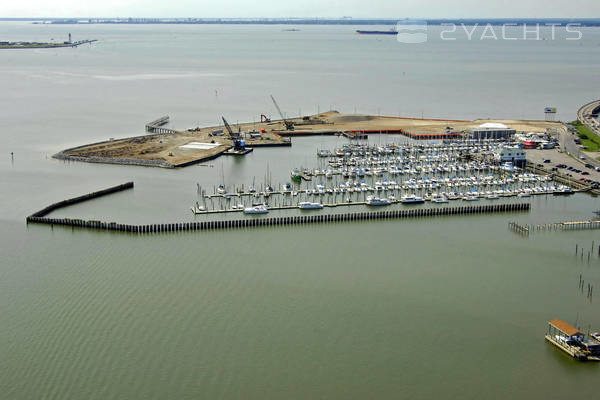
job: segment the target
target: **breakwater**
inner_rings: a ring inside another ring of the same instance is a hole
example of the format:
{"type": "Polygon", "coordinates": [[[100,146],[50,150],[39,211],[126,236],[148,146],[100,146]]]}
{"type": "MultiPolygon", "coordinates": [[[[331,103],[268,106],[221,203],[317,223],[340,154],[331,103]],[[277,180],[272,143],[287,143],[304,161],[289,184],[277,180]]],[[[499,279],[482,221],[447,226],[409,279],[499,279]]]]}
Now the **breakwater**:
{"type": "Polygon", "coordinates": [[[168,232],[195,231],[248,228],[268,226],[299,225],[321,223],[338,223],[354,221],[387,220],[396,219],[426,217],[513,212],[530,211],[530,203],[505,203],[474,206],[423,208],[369,212],[288,216],[264,218],[250,218],[231,220],[210,221],[136,225],[111,222],[63,218],[46,218],[44,212],[47,208],[27,218],[27,223],[39,223],[111,231],[141,234],[146,234],[168,232]]]}
{"type": "Polygon", "coordinates": [[[27,217],[27,222],[40,222],[44,223],[45,216],[58,209],[97,198],[125,190],[134,188],[134,182],[128,182],[123,184],[115,186],[102,190],[90,193],[84,195],[54,203],[34,213],[27,217]]]}

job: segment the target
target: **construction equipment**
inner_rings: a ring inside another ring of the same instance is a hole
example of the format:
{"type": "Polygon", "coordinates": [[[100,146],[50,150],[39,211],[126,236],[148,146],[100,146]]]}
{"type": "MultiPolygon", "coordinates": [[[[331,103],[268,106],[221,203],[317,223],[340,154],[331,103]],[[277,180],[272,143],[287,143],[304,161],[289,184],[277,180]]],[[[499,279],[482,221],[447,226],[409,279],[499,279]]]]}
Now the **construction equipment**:
{"type": "Polygon", "coordinates": [[[261,114],[260,116],[261,120],[261,123],[265,122],[267,123],[271,122],[271,119],[266,116],[267,115],[261,114]]]}
{"type": "Polygon", "coordinates": [[[234,146],[234,150],[238,151],[242,151],[245,150],[245,142],[242,137],[240,132],[238,129],[238,132],[234,132],[233,130],[224,117],[222,117],[225,127],[229,133],[230,138],[233,142],[234,146]]]}
{"type": "Polygon", "coordinates": [[[287,131],[288,130],[294,130],[294,123],[291,121],[286,120],[281,110],[273,96],[271,95],[272,102],[273,102],[275,106],[285,125],[287,131]]]}

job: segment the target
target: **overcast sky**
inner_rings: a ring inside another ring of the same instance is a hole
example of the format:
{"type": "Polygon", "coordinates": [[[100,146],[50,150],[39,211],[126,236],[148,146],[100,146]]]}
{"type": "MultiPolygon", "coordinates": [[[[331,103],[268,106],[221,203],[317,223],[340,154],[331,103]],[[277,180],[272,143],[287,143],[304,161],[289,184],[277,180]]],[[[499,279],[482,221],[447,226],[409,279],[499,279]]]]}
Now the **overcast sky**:
{"type": "Polygon", "coordinates": [[[465,18],[476,17],[495,18],[544,17],[580,17],[593,18],[600,17],[600,1],[596,0],[407,0],[228,0],[35,0],[0,0],[0,17],[149,17],[340,17],[344,16],[372,18],[378,17],[395,18],[405,17],[420,18],[465,18]]]}

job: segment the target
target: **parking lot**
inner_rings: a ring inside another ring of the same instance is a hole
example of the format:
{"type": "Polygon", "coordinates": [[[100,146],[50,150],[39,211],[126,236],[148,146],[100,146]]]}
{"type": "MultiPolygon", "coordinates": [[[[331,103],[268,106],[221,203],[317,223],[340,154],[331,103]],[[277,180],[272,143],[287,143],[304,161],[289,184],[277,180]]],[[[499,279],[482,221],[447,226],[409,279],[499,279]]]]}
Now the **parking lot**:
{"type": "Polygon", "coordinates": [[[565,153],[561,153],[558,149],[552,149],[550,150],[526,150],[527,160],[537,166],[550,170],[564,174],[577,180],[589,180],[597,182],[600,184],[600,173],[593,168],[589,168],[585,166],[585,162],[577,160],[565,153]],[[561,165],[567,166],[560,169],[561,165]],[[572,170],[567,169],[571,166],[572,170]]]}

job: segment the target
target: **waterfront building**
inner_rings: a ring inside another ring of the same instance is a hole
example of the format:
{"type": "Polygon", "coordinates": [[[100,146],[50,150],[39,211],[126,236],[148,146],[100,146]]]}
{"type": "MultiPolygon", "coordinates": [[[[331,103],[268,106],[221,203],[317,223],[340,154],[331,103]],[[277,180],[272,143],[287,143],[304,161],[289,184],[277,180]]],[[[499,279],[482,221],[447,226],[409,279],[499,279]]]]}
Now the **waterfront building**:
{"type": "Polygon", "coordinates": [[[520,168],[524,168],[526,163],[526,157],[525,150],[517,146],[503,146],[498,148],[494,154],[495,160],[502,164],[507,163],[512,163],[512,165],[520,168]]]}
{"type": "Polygon", "coordinates": [[[470,135],[471,139],[481,140],[482,139],[506,139],[515,134],[516,130],[509,127],[501,123],[488,122],[483,124],[478,127],[471,130],[470,135]]]}

